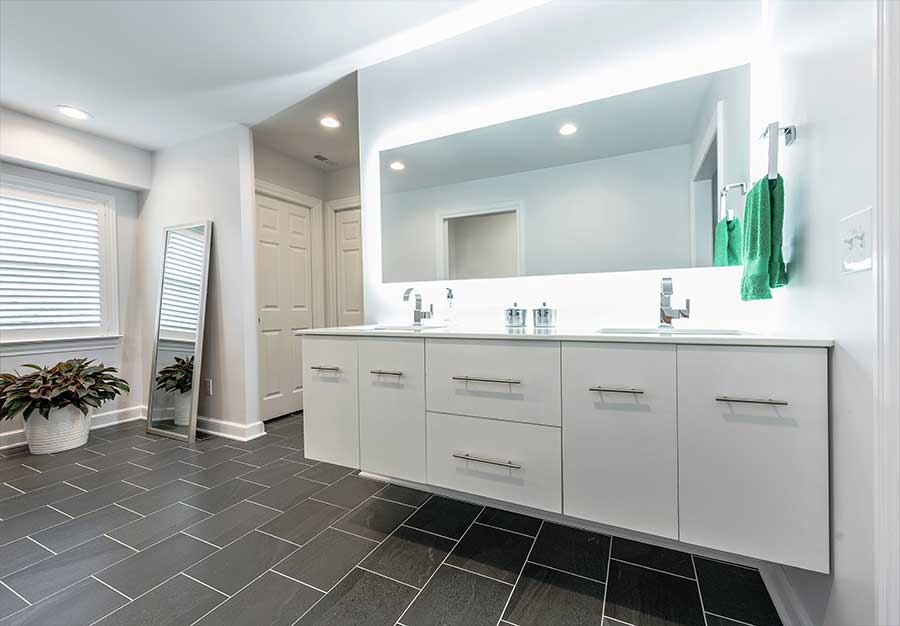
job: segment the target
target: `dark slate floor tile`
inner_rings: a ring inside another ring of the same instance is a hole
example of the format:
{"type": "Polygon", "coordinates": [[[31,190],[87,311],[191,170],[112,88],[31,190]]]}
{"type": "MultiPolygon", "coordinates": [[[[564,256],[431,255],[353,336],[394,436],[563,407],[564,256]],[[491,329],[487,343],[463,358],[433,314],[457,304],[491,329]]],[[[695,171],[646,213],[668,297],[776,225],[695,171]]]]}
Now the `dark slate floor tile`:
{"type": "Polygon", "coordinates": [[[413,489],[399,485],[393,484],[387,484],[382,490],[375,494],[377,497],[412,506],[417,507],[422,505],[431,497],[430,493],[413,489]]]}
{"type": "Polygon", "coordinates": [[[0,501],[19,495],[22,493],[4,484],[0,484],[0,501]]]}
{"type": "Polygon", "coordinates": [[[474,524],[455,547],[448,558],[447,563],[512,584],[515,583],[534,540],[527,536],[479,524],[474,524]]]}
{"type": "Polygon", "coordinates": [[[242,501],[189,528],[185,532],[190,535],[213,544],[221,548],[267,522],[279,514],[277,511],[245,501],[242,501]]]}
{"type": "Polygon", "coordinates": [[[204,468],[209,468],[231,460],[239,456],[246,454],[246,451],[226,446],[219,446],[193,458],[190,462],[204,468]]]}
{"type": "Polygon", "coordinates": [[[118,502],[118,504],[143,515],[148,515],[179,501],[188,499],[193,496],[206,491],[203,487],[178,480],[118,502]]]}
{"type": "MultiPolygon", "coordinates": [[[[188,626],[225,600],[225,596],[180,574],[98,622],[95,626],[188,626]]],[[[256,626],[263,626],[262,622],[256,626]]]]}
{"type": "Polygon", "coordinates": [[[123,464],[127,462],[132,462],[137,465],[143,465],[141,460],[152,455],[148,452],[134,448],[129,448],[114,453],[85,460],[81,464],[96,470],[101,470],[106,469],[123,464]]]}
{"type": "Polygon", "coordinates": [[[15,480],[5,481],[10,485],[23,491],[28,492],[48,486],[61,481],[66,481],[94,472],[91,469],[74,464],[54,468],[38,474],[29,475],[15,480]]]}
{"type": "Polygon", "coordinates": [[[298,434],[278,433],[281,435],[289,435],[277,444],[280,447],[289,449],[295,451],[304,451],[304,439],[302,434],[298,434]]]}
{"type": "Polygon", "coordinates": [[[43,472],[56,468],[76,463],[85,464],[85,460],[92,460],[102,456],[85,448],[77,448],[75,449],[53,454],[30,456],[25,462],[30,468],[43,472]]]}
{"type": "Polygon", "coordinates": [[[0,519],[7,519],[36,509],[48,504],[84,493],[74,487],[63,483],[56,484],[24,494],[20,494],[0,502],[0,519]]]}
{"type": "Polygon", "coordinates": [[[276,445],[269,445],[247,453],[236,458],[236,460],[259,467],[265,466],[293,453],[293,450],[276,445]]]}
{"type": "Polygon", "coordinates": [[[312,500],[306,500],[289,509],[259,529],[263,531],[299,545],[303,545],[342,516],[346,514],[346,510],[327,504],[312,500]]]}
{"type": "Polygon", "coordinates": [[[298,622],[296,626],[393,626],[416,593],[415,589],[387,579],[384,577],[356,568],[324,597],[298,622]]]}
{"type": "Polygon", "coordinates": [[[304,451],[300,450],[293,453],[289,455],[284,457],[285,460],[289,460],[295,462],[301,463],[310,467],[316,464],[317,462],[313,460],[306,457],[304,451]]]}
{"type": "Polygon", "coordinates": [[[220,626],[224,624],[231,626],[290,626],[314,604],[323,594],[307,586],[270,571],[265,574],[235,595],[199,622],[194,626],[220,626]]]}
{"type": "Polygon", "coordinates": [[[247,451],[254,451],[277,443],[286,437],[274,434],[267,434],[246,442],[232,441],[227,445],[247,451]]]}
{"type": "Polygon", "coordinates": [[[488,507],[479,515],[477,522],[528,535],[533,537],[537,535],[539,528],[540,530],[541,520],[533,517],[488,507]]]}
{"type": "Polygon", "coordinates": [[[1,622],[3,626],[78,626],[90,624],[128,602],[126,598],[91,578],[88,578],[1,622]]]}
{"type": "Polygon", "coordinates": [[[615,559],[687,577],[694,578],[693,566],[690,554],[665,548],[650,545],[617,537],[612,539],[611,556],[615,559]]]}
{"type": "Polygon", "coordinates": [[[215,548],[198,540],[179,533],[130,557],[126,560],[97,574],[97,578],[132,598],[136,597],[215,552],[215,548]]]}
{"type": "Polygon", "coordinates": [[[704,618],[696,581],[617,561],[611,561],[609,565],[609,575],[605,614],[611,618],[642,626],[705,626],[704,618]]]}
{"type": "Polygon", "coordinates": [[[140,516],[115,505],[110,505],[38,533],[32,535],[35,541],[49,549],[58,553],[88,541],[140,518],[140,516]]]}
{"type": "Polygon", "coordinates": [[[211,488],[254,470],[254,467],[234,461],[226,461],[217,465],[198,471],[197,468],[193,468],[193,472],[183,477],[186,481],[206,487],[211,488]]]}
{"type": "Polygon", "coordinates": [[[408,584],[421,588],[438,568],[454,546],[454,541],[405,526],[401,526],[363,562],[362,566],[408,584]]]}
{"type": "Polygon", "coordinates": [[[132,435],[118,440],[105,442],[95,445],[90,445],[88,449],[105,454],[110,454],[133,447],[137,447],[146,448],[147,445],[154,442],[147,437],[136,435],[132,435]]]}
{"type": "Polygon", "coordinates": [[[186,573],[222,592],[231,595],[235,593],[295,550],[296,546],[260,532],[252,532],[190,568],[186,573]]]}
{"type": "Polygon", "coordinates": [[[162,485],[194,473],[198,471],[198,467],[182,462],[176,462],[136,476],[127,481],[149,490],[162,485]]]}
{"type": "Polygon", "coordinates": [[[410,516],[416,510],[408,506],[374,498],[370,499],[336,523],[334,527],[377,541],[383,540],[410,516]]]}
{"type": "MultiPolygon", "coordinates": [[[[207,452],[226,446],[231,443],[231,440],[219,437],[212,436],[204,438],[199,438],[200,433],[198,431],[198,437],[193,443],[181,442],[181,446],[194,450],[202,452],[207,452]]],[[[243,452],[239,452],[241,455],[243,452]]]]}
{"type": "Polygon", "coordinates": [[[27,603],[5,587],[0,586],[0,618],[2,618],[12,614],[27,606],[27,603]]]}
{"type": "Polygon", "coordinates": [[[53,555],[53,553],[35,543],[26,537],[2,546],[0,546],[0,578],[3,578],[13,573],[40,561],[53,555]]]}
{"type": "Polygon", "coordinates": [[[530,563],[525,568],[507,607],[503,618],[520,626],[599,626],[603,609],[604,584],[530,563]]]}
{"type": "Polygon", "coordinates": [[[66,521],[71,518],[45,506],[0,522],[0,545],[10,542],[66,521]]]}
{"type": "Polygon", "coordinates": [[[496,626],[508,598],[513,589],[512,586],[445,565],[441,567],[402,617],[402,623],[406,626],[496,626]]]}
{"type": "Polygon", "coordinates": [[[248,498],[266,488],[265,487],[237,479],[233,479],[184,500],[187,504],[194,506],[210,513],[217,513],[240,501],[248,498]]]}
{"type": "Polygon", "coordinates": [[[746,623],[733,620],[706,612],[706,620],[707,626],[747,626],[746,623]]]}
{"type": "Polygon", "coordinates": [[[114,441],[135,436],[140,436],[151,437],[146,432],[146,421],[139,424],[118,425],[99,429],[99,436],[108,441],[114,441]]]}
{"type": "Polygon", "coordinates": [[[316,498],[334,505],[348,509],[352,509],[383,488],[384,483],[350,474],[317,494],[316,498]]]}
{"type": "Polygon", "coordinates": [[[176,439],[159,437],[159,438],[154,437],[152,440],[146,440],[135,444],[136,448],[155,454],[161,454],[181,447],[185,445],[185,442],[176,439]]]}
{"type": "Polygon", "coordinates": [[[308,497],[314,495],[326,487],[324,484],[307,480],[298,476],[287,479],[270,488],[253,495],[249,499],[254,502],[284,511],[299,503],[308,497]]]}
{"type": "Polygon", "coordinates": [[[53,507],[71,516],[76,517],[103,507],[110,504],[144,492],[141,488],[124,482],[119,481],[68,499],[56,502],[53,507]]]}
{"type": "Polygon", "coordinates": [[[151,469],[158,469],[176,462],[181,461],[193,465],[193,461],[197,459],[202,453],[195,451],[180,447],[177,447],[166,451],[157,453],[151,456],[142,458],[139,464],[151,469]]]}
{"type": "MultiPolygon", "coordinates": [[[[303,477],[308,479],[331,484],[336,482],[353,471],[353,469],[342,466],[326,463],[318,463],[318,464],[306,470],[302,474],[303,477]]],[[[290,460],[297,460],[293,458],[290,460]]],[[[292,455],[294,458],[296,455],[292,455]]]]}
{"type": "Polygon", "coordinates": [[[482,510],[480,506],[439,496],[435,496],[419,509],[407,523],[407,525],[454,539],[459,539],[482,510]]]}
{"type": "Polygon", "coordinates": [[[547,522],[542,527],[529,560],[541,564],[597,580],[601,582],[605,581],[610,542],[608,536],[547,522]]]}
{"type": "Polygon", "coordinates": [[[305,470],[307,466],[289,461],[281,460],[277,460],[267,465],[242,476],[243,479],[268,486],[273,486],[305,470]]]}
{"type": "Polygon", "coordinates": [[[0,482],[11,482],[25,478],[39,476],[39,472],[28,467],[20,463],[15,464],[0,470],[0,482]]]}
{"type": "Polygon", "coordinates": [[[87,491],[93,490],[120,480],[126,480],[133,482],[132,478],[142,474],[148,473],[148,470],[132,463],[125,463],[107,468],[79,477],[67,482],[87,491]]]}
{"type": "Polygon", "coordinates": [[[35,602],[61,590],[74,583],[134,554],[134,551],[106,537],[99,537],[87,543],[51,557],[7,577],[4,582],[30,602],[35,602]]]}
{"type": "Polygon", "coordinates": [[[209,517],[209,514],[180,503],[175,504],[106,534],[110,537],[139,550],[146,548],[180,531],[209,517]]]}
{"type": "Polygon", "coordinates": [[[329,528],[273,568],[277,571],[290,577],[301,581],[326,592],[373,550],[377,543],[329,528]]]}
{"type": "Polygon", "coordinates": [[[768,626],[782,624],[763,581],[758,571],[718,561],[696,557],[695,562],[705,609],[711,613],[749,623],[768,626]]]}

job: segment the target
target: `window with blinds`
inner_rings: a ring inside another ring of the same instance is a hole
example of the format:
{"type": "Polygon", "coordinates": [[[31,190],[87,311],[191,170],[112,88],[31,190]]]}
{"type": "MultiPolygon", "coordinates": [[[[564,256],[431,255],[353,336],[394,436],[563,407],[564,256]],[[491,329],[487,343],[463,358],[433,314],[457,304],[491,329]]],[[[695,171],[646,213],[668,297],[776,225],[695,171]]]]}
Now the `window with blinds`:
{"type": "Polygon", "coordinates": [[[202,232],[190,229],[169,231],[166,246],[160,316],[160,325],[161,337],[186,339],[192,341],[197,330],[204,262],[204,238],[202,232]]]}
{"type": "Polygon", "coordinates": [[[109,334],[113,330],[111,310],[115,292],[110,286],[113,245],[107,240],[110,235],[111,201],[105,201],[85,192],[25,181],[14,182],[5,176],[0,183],[0,340],[7,341],[109,334]]]}

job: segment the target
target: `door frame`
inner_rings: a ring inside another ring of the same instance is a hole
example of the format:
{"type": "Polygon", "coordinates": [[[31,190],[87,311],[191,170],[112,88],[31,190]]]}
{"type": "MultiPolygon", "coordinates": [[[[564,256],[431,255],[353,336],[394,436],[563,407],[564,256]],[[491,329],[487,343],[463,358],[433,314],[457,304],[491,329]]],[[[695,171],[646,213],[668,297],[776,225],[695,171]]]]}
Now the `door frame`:
{"type": "MultiPolygon", "coordinates": [[[[707,123],[701,142],[701,150],[695,157],[694,162],[691,167],[689,180],[690,194],[690,214],[689,218],[690,230],[689,236],[691,256],[691,267],[697,267],[697,251],[698,235],[697,231],[698,219],[698,206],[697,191],[695,183],[700,170],[710,149],[715,141],[717,153],[717,178],[719,189],[714,189],[714,198],[719,198],[720,189],[725,185],[725,168],[724,153],[726,137],[724,136],[725,130],[724,118],[725,114],[725,101],[719,100],[707,123]]],[[[715,207],[717,219],[721,219],[721,208],[717,201],[715,207]]]]}
{"type": "Polygon", "coordinates": [[[524,276],[526,271],[525,264],[525,224],[525,209],[524,202],[520,200],[513,200],[504,202],[473,206],[465,209],[443,210],[436,214],[435,257],[437,280],[449,280],[450,267],[449,254],[449,221],[458,218],[488,215],[500,213],[516,213],[516,263],[517,267],[516,276],[524,276]]]}
{"type": "MultiPolygon", "coordinates": [[[[325,313],[324,318],[326,326],[331,327],[337,326],[337,279],[336,272],[337,264],[336,260],[337,250],[335,243],[336,231],[336,213],[341,211],[357,209],[361,210],[361,195],[355,195],[327,201],[324,204],[325,284],[325,313]]],[[[363,317],[365,321],[365,310],[363,302],[363,317]]]]}

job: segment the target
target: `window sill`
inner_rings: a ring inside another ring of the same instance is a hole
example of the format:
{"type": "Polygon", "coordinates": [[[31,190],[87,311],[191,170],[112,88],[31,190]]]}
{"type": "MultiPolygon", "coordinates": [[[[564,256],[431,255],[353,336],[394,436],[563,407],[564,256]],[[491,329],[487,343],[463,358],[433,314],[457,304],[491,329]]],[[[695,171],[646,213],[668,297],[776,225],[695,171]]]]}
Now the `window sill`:
{"type": "Polygon", "coordinates": [[[84,349],[105,349],[117,347],[123,338],[119,333],[110,335],[95,335],[76,337],[42,338],[38,339],[17,339],[0,341],[0,353],[4,356],[10,356],[56,352],[61,352],[84,349]]]}

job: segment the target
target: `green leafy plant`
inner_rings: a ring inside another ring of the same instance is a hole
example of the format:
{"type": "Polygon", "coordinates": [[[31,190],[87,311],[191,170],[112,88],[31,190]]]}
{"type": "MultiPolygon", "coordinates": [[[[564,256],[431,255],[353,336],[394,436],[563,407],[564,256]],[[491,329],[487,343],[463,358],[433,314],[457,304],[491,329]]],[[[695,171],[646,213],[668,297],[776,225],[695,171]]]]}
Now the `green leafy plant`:
{"type": "Polygon", "coordinates": [[[194,362],[194,357],[192,355],[185,358],[175,357],[175,363],[160,370],[156,378],[157,387],[155,388],[169,392],[175,392],[184,393],[191,390],[193,380],[194,362]]]}
{"type": "Polygon", "coordinates": [[[25,421],[36,411],[43,417],[49,419],[50,410],[74,405],[86,416],[91,407],[98,408],[105,402],[130,391],[128,383],[117,376],[117,369],[86,359],[73,359],[60,362],[50,368],[29,364],[22,366],[33,371],[22,374],[17,372],[0,374],[0,419],[11,419],[21,413],[25,421]]]}

